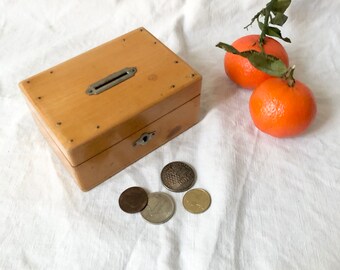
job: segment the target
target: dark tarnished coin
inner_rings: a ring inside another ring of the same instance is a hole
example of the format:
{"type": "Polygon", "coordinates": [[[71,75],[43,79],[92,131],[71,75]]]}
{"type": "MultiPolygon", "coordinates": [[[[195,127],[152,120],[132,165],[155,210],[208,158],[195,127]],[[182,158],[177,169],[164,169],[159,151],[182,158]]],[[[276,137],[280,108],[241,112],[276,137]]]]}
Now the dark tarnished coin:
{"type": "Polygon", "coordinates": [[[177,162],[172,162],[166,165],[163,169],[161,173],[161,179],[164,186],[168,189],[174,192],[183,192],[191,188],[195,182],[195,180],[196,176],[194,171],[190,166],[183,162],[175,161],[177,162]]]}
{"type": "Polygon", "coordinates": [[[141,213],[142,217],[151,223],[155,224],[159,224],[167,222],[173,215],[175,211],[175,204],[171,196],[163,192],[155,192],[149,194],[148,203],[147,205],[141,213]]]}
{"type": "Polygon", "coordinates": [[[143,188],[139,187],[132,187],[127,189],[120,195],[119,200],[119,205],[122,210],[128,213],[136,213],[142,211],[146,206],[148,202],[148,196],[146,192],[143,188]]]}
{"type": "Polygon", "coordinates": [[[201,213],[207,210],[210,206],[211,202],[211,198],[209,194],[206,190],[202,189],[192,189],[185,194],[182,202],[185,209],[190,212],[196,214],[201,213]]]}

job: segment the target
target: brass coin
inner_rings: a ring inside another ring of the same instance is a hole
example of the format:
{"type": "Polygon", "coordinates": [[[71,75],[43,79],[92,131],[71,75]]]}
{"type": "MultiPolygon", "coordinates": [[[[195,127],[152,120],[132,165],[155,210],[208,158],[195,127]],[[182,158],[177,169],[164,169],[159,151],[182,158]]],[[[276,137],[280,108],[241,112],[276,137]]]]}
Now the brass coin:
{"type": "Polygon", "coordinates": [[[168,164],[162,169],[161,174],[161,179],[164,186],[171,191],[176,192],[183,192],[191,188],[195,182],[196,176],[194,170],[187,164],[183,162],[176,161],[168,164]]]}
{"type": "Polygon", "coordinates": [[[182,202],[185,209],[190,212],[196,214],[201,213],[205,211],[209,208],[211,203],[211,199],[210,195],[206,190],[202,189],[192,189],[185,194],[182,202]]]}
{"type": "Polygon", "coordinates": [[[119,205],[122,210],[128,213],[136,213],[141,211],[146,207],[148,200],[148,196],[146,192],[143,188],[139,187],[132,187],[127,189],[120,195],[119,200],[119,205]]]}
{"type": "Polygon", "coordinates": [[[159,224],[167,222],[173,215],[175,211],[175,204],[171,196],[163,192],[153,192],[155,193],[150,193],[148,197],[148,203],[147,205],[141,213],[141,214],[143,218],[151,223],[155,224],[159,224]]]}

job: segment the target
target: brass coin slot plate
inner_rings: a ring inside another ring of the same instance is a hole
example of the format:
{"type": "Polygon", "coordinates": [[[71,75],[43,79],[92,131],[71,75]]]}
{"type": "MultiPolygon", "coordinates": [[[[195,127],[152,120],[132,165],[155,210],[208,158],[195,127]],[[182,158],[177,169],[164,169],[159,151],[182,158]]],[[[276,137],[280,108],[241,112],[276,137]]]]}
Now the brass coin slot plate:
{"type": "Polygon", "coordinates": [[[96,95],[101,93],[111,88],[128,79],[134,76],[137,71],[137,67],[127,67],[104,78],[90,85],[86,91],[87,95],[96,95]]]}

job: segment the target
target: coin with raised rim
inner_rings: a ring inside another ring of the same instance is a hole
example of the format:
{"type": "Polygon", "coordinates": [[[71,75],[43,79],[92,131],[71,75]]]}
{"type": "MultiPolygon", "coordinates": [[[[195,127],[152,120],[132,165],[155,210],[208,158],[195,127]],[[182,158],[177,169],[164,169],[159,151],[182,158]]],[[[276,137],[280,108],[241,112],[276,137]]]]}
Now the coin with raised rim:
{"type": "Polygon", "coordinates": [[[176,192],[182,192],[186,191],[191,188],[194,184],[196,179],[196,176],[194,171],[192,167],[187,164],[183,162],[177,161],[168,164],[162,169],[161,174],[161,179],[164,186],[171,191],[176,192]]]}
{"type": "Polygon", "coordinates": [[[141,211],[146,207],[148,200],[148,196],[146,192],[143,188],[139,187],[132,187],[127,189],[120,195],[119,200],[119,205],[121,209],[125,212],[130,213],[136,213],[141,211]]]}
{"type": "Polygon", "coordinates": [[[211,198],[209,193],[206,190],[202,189],[193,189],[189,191],[184,195],[182,202],[185,209],[190,212],[196,214],[205,212],[210,206],[211,202],[211,198]]]}
{"type": "Polygon", "coordinates": [[[151,223],[155,224],[159,224],[167,222],[173,215],[175,211],[175,204],[171,196],[163,192],[153,192],[155,193],[150,193],[148,196],[148,203],[147,205],[141,213],[141,214],[143,218],[151,223]]]}

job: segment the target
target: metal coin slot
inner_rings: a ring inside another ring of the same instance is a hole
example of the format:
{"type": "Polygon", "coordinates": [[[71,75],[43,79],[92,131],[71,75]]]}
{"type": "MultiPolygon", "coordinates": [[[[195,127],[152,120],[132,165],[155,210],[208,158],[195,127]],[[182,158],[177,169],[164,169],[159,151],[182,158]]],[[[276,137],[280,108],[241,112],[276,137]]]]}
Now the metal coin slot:
{"type": "Polygon", "coordinates": [[[135,146],[138,145],[143,145],[147,144],[150,140],[155,134],[155,132],[151,132],[147,133],[143,133],[137,141],[135,141],[133,145],[135,146]]]}
{"type": "Polygon", "coordinates": [[[87,95],[94,95],[99,94],[109,89],[126,80],[134,76],[137,71],[137,67],[129,67],[123,69],[108,76],[90,85],[86,91],[87,95]]]}

